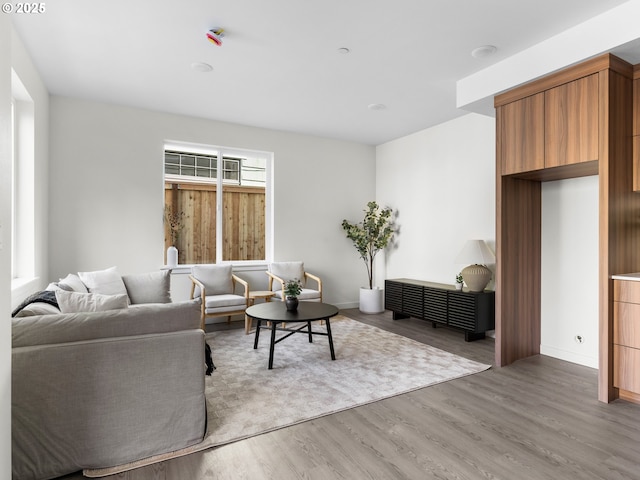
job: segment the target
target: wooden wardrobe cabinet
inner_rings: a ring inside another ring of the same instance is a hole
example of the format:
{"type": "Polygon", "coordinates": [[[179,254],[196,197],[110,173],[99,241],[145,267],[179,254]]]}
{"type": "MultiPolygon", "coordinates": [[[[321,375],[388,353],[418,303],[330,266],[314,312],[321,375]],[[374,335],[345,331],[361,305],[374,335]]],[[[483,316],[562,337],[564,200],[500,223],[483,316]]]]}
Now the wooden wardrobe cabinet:
{"type": "Polygon", "coordinates": [[[544,138],[545,134],[544,123],[544,93],[539,93],[507,104],[497,109],[497,126],[501,130],[502,148],[506,160],[502,166],[502,175],[508,175],[537,170],[544,168],[544,138]]]}
{"type": "Polygon", "coordinates": [[[500,131],[501,150],[504,160],[502,164],[502,176],[536,171],[556,167],[598,160],[598,93],[598,74],[593,74],[583,78],[577,79],[536,94],[497,107],[497,124],[500,131]]]}
{"type": "Polygon", "coordinates": [[[640,179],[640,173],[634,172],[632,148],[632,119],[636,116],[635,137],[638,148],[640,108],[637,103],[633,112],[633,87],[638,91],[639,69],[610,54],[604,54],[495,96],[496,117],[496,283],[495,294],[496,366],[507,365],[519,359],[540,353],[542,242],[542,182],[594,175],[599,177],[598,288],[599,345],[598,398],[605,403],[619,397],[619,390],[640,388],[640,349],[614,342],[614,308],[612,275],[640,271],[640,194],[634,192],[633,177],[640,179]],[[622,365],[634,365],[631,376],[620,376],[625,369],[622,365]]]}
{"type": "Polygon", "coordinates": [[[545,168],[549,168],[578,163],[598,160],[598,119],[599,105],[598,74],[594,74],[545,91],[545,168]]]}

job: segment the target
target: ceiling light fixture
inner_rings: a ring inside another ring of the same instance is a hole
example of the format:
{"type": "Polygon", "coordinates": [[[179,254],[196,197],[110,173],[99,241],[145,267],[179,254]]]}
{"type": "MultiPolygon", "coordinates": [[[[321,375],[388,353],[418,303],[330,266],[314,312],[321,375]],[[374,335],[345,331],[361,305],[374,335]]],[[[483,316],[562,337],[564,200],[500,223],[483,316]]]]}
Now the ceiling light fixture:
{"type": "Polygon", "coordinates": [[[191,68],[196,71],[201,73],[205,73],[213,71],[213,67],[209,64],[202,62],[195,62],[191,64],[191,68]]]}
{"type": "Polygon", "coordinates": [[[497,50],[496,46],[490,45],[485,45],[476,48],[472,50],[471,55],[475,58],[481,58],[494,54],[497,50]]]}
{"type": "Polygon", "coordinates": [[[373,104],[369,104],[368,107],[371,110],[377,111],[386,109],[386,107],[384,104],[374,103],[373,104]]]}

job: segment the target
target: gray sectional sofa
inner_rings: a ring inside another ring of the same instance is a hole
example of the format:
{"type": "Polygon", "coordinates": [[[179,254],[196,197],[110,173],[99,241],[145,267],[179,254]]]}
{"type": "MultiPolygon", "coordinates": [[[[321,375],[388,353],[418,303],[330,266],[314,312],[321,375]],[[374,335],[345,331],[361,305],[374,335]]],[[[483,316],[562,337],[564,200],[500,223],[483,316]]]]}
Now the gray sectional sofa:
{"type": "Polygon", "coordinates": [[[205,334],[200,328],[200,310],[198,301],[177,303],[139,304],[116,310],[24,316],[12,318],[12,466],[14,479],[48,479],[81,470],[111,467],[198,444],[204,437],[206,426],[205,374],[205,334]]]}

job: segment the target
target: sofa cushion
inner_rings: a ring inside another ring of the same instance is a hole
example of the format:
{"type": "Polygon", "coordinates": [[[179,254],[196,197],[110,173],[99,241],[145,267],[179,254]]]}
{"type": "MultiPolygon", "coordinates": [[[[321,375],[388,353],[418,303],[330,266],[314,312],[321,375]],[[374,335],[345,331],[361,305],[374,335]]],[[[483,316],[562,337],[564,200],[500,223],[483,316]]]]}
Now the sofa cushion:
{"type": "Polygon", "coordinates": [[[163,270],[161,271],[139,274],[122,275],[122,279],[125,285],[131,304],[162,303],[171,303],[170,286],[170,270],[163,270]]]}
{"type": "Polygon", "coordinates": [[[87,288],[90,293],[96,293],[106,295],[128,294],[123,281],[120,275],[117,271],[116,267],[111,267],[104,270],[89,272],[79,272],[78,275],[87,288]]]}
{"type": "Polygon", "coordinates": [[[106,295],[91,293],[85,293],[71,292],[58,289],[55,293],[60,310],[63,313],[92,312],[120,309],[128,307],[128,298],[126,294],[112,295],[106,295]]]}
{"type": "Polygon", "coordinates": [[[238,308],[246,306],[246,299],[244,296],[232,294],[223,294],[211,296],[207,295],[205,298],[205,307],[207,310],[216,308],[233,306],[238,308]]]}
{"type": "MultiPolygon", "coordinates": [[[[212,295],[228,294],[233,293],[232,266],[230,265],[201,265],[192,267],[192,275],[204,285],[207,296],[212,295]]],[[[196,290],[196,295],[199,295],[199,289],[196,290]]]]}
{"type": "Polygon", "coordinates": [[[69,286],[74,291],[82,293],[88,293],[88,290],[86,286],[82,281],[78,275],[73,274],[69,273],[66,277],[60,279],[59,284],[64,284],[69,286]]]}

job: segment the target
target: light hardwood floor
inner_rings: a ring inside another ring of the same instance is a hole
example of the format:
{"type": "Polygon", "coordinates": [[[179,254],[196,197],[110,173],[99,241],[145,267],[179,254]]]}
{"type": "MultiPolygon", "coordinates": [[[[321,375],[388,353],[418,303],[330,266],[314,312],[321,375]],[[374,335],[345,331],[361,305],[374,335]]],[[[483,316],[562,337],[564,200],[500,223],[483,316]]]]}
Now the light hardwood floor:
{"type": "MultiPolygon", "coordinates": [[[[607,405],[597,401],[597,374],[595,370],[544,356],[535,356],[505,367],[462,378],[339,413],[200,453],[111,477],[131,480],[258,479],[493,479],[516,480],[541,479],[640,479],[640,406],[618,401],[607,405]]],[[[433,329],[429,323],[414,319],[392,320],[389,311],[379,315],[364,315],[352,309],[340,312],[352,318],[484,363],[493,363],[494,341],[489,339],[466,343],[461,332],[445,328],[433,329]]],[[[84,478],[78,473],[64,479],[84,478]]],[[[239,322],[231,328],[242,328],[239,322]]],[[[225,325],[207,328],[229,328],[225,325]]]]}

